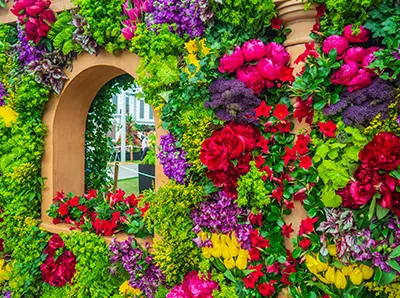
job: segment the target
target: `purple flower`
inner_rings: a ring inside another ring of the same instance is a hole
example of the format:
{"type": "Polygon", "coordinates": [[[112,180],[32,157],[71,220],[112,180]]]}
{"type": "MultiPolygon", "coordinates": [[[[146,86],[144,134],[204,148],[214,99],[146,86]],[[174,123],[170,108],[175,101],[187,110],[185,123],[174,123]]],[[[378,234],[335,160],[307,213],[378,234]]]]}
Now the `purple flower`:
{"type": "Polygon", "coordinates": [[[12,296],[12,295],[11,291],[3,291],[3,298],[11,298],[12,296]]]}
{"type": "Polygon", "coordinates": [[[210,85],[209,90],[211,97],[209,101],[205,101],[204,107],[213,109],[218,118],[227,121],[235,121],[240,123],[259,124],[254,111],[261,103],[261,100],[256,96],[255,96],[253,91],[242,82],[238,80],[227,80],[222,78],[216,80],[210,85]]]}
{"type": "Polygon", "coordinates": [[[400,47],[399,45],[398,50],[399,51],[395,52],[392,53],[394,57],[398,60],[400,60],[400,47]]]}
{"type": "Polygon", "coordinates": [[[5,105],[5,101],[4,100],[8,95],[7,91],[5,89],[3,83],[0,82],[0,106],[4,106],[5,105]]]}
{"type": "Polygon", "coordinates": [[[30,42],[28,41],[24,30],[21,29],[20,26],[17,26],[19,43],[18,42],[15,48],[19,54],[19,59],[21,62],[23,66],[27,66],[33,62],[33,63],[37,62],[41,59],[44,52],[44,50],[43,46],[32,46],[30,42]]]}
{"type": "Polygon", "coordinates": [[[176,180],[179,184],[185,184],[189,179],[189,170],[192,165],[187,163],[185,151],[177,146],[178,143],[174,136],[170,133],[166,135],[161,136],[160,143],[161,149],[159,154],[157,155],[163,167],[163,171],[168,178],[176,180]]]}

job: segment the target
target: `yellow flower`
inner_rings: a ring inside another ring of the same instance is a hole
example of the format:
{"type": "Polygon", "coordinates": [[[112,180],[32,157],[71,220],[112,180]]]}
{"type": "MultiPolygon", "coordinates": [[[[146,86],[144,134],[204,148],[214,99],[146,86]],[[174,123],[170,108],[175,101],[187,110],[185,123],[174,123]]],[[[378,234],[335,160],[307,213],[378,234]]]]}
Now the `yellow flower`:
{"type": "Polygon", "coordinates": [[[190,42],[185,43],[185,47],[189,54],[193,54],[197,52],[198,51],[197,42],[194,38],[193,40],[188,41],[190,42]]]}
{"type": "Polygon", "coordinates": [[[363,280],[363,275],[360,269],[356,267],[353,271],[350,276],[350,280],[353,284],[357,286],[361,284],[363,280]]]}
{"type": "Polygon", "coordinates": [[[238,257],[236,261],[236,266],[239,270],[243,270],[247,268],[248,252],[249,251],[245,250],[241,249],[239,252],[238,257]]]}
{"type": "Polygon", "coordinates": [[[321,262],[319,259],[319,255],[318,253],[315,257],[315,258],[310,255],[307,255],[306,258],[306,265],[310,272],[314,273],[312,274],[318,274],[316,273],[322,272],[327,270],[329,265],[326,263],[321,262]]]}
{"type": "Polygon", "coordinates": [[[224,242],[222,245],[221,243],[222,257],[225,259],[232,257],[230,253],[230,251],[228,245],[227,246],[224,242]]]}
{"type": "Polygon", "coordinates": [[[202,255],[207,259],[211,258],[212,254],[212,252],[213,248],[209,247],[203,247],[202,250],[202,255]]]}
{"type": "Polygon", "coordinates": [[[198,233],[198,235],[201,239],[203,242],[208,238],[208,237],[207,233],[202,231],[203,232],[198,233]]]}
{"type": "Polygon", "coordinates": [[[238,256],[239,252],[239,248],[237,247],[236,246],[233,242],[231,242],[228,247],[229,248],[229,252],[232,257],[234,257],[238,256]]]}
{"type": "Polygon", "coordinates": [[[13,122],[15,122],[16,119],[18,114],[8,106],[4,106],[0,107],[0,118],[2,118],[4,122],[7,127],[10,127],[13,122]]]}
{"type": "Polygon", "coordinates": [[[140,289],[131,287],[129,284],[129,282],[128,280],[121,284],[121,285],[119,289],[119,292],[124,295],[132,295],[134,297],[139,296],[141,293],[140,289]]]}
{"type": "Polygon", "coordinates": [[[353,265],[348,265],[350,266],[345,266],[341,269],[343,274],[346,276],[350,276],[351,275],[353,271],[355,266],[353,265]]]}
{"type": "Polygon", "coordinates": [[[233,258],[231,257],[224,259],[224,264],[227,269],[233,269],[235,266],[235,262],[233,258]]]}
{"type": "Polygon", "coordinates": [[[336,271],[335,286],[339,289],[345,289],[347,285],[347,281],[343,273],[339,270],[336,271]]]}
{"type": "Polygon", "coordinates": [[[330,244],[332,245],[328,245],[328,251],[331,256],[336,256],[337,252],[336,249],[336,245],[334,244],[330,244]]]}
{"type": "Polygon", "coordinates": [[[210,52],[210,50],[205,43],[205,39],[201,39],[200,41],[201,51],[206,57],[210,52]]]}
{"type": "Polygon", "coordinates": [[[231,232],[231,243],[235,245],[236,247],[240,249],[241,245],[239,244],[237,239],[235,235],[235,232],[231,232]]]}
{"type": "Polygon", "coordinates": [[[220,237],[219,235],[214,233],[212,236],[211,240],[213,245],[213,247],[211,251],[211,253],[213,257],[217,258],[221,257],[222,253],[221,243],[220,241],[220,237]]]}
{"type": "Polygon", "coordinates": [[[328,283],[328,284],[332,284],[335,283],[335,268],[329,266],[325,274],[325,277],[328,283]]]}
{"type": "Polygon", "coordinates": [[[213,245],[213,246],[220,245],[221,243],[220,235],[216,233],[213,233],[211,237],[211,241],[213,245]]]}
{"type": "Polygon", "coordinates": [[[373,274],[374,274],[374,270],[370,267],[363,264],[359,265],[359,267],[362,273],[364,281],[365,280],[370,280],[368,279],[372,278],[373,274]]]}

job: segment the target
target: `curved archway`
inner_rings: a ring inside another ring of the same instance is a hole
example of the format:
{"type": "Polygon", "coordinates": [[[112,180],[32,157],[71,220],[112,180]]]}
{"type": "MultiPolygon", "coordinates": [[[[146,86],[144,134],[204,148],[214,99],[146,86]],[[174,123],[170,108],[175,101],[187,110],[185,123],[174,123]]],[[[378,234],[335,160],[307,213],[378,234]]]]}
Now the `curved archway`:
{"type": "MultiPolygon", "coordinates": [[[[85,164],[85,132],[87,115],[92,102],[97,93],[106,82],[126,72],[137,80],[136,70],[139,64],[139,56],[126,51],[116,56],[103,51],[98,56],[90,55],[86,53],[81,54],[73,64],[74,68],[71,72],[66,72],[69,79],[65,85],[60,96],[52,96],[46,104],[43,117],[43,122],[47,127],[47,134],[45,138],[44,153],[42,160],[42,177],[45,177],[41,210],[43,224],[51,224],[51,218],[46,214],[57,191],[72,192],[78,194],[83,193],[85,188],[84,182],[85,164]]],[[[160,164],[156,162],[156,185],[159,186],[165,178],[160,170],[160,164]]],[[[158,126],[159,118],[155,114],[155,125],[158,126]]],[[[157,134],[157,144],[161,133],[160,129],[157,134]]]]}

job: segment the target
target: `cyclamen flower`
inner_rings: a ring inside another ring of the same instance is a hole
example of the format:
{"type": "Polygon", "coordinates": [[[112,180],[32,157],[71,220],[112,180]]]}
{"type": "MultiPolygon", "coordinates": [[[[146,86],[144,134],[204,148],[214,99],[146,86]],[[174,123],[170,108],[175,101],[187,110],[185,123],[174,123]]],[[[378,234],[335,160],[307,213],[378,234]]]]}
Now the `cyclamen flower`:
{"type": "Polygon", "coordinates": [[[191,166],[192,165],[188,164],[185,156],[186,155],[185,151],[181,148],[176,147],[176,143],[177,141],[174,136],[170,133],[166,135],[161,136],[160,144],[161,148],[160,152],[158,155],[160,162],[163,167],[163,171],[168,178],[176,180],[179,184],[185,184],[189,180],[188,173],[191,166]]]}
{"type": "Polygon", "coordinates": [[[227,80],[222,78],[216,80],[210,85],[209,90],[212,98],[204,104],[206,108],[212,108],[219,119],[227,121],[234,121],[242,123],[251,123],[255,124],[259,122],[256,120],[254,109],[260,105],[261,100],[252,93],[254,92],[242,82],[238,80],[227,80]]]}
{"type": "Polygon", "coordinates": [[[134,288],[139,288],[144,293],[145,297],[154,298],[154,294],[156,293],[158,287],[166,285],[165,281],[165,277],[160,268],[155,263],[152,255],[146,253],[139,247],[133,247],[132,238],[129,238],[123,242],[119,242],[114,238],[109,246],[112,255],[110,259],[112,266],[110,269],[111,273],[116,272],[116,268],[119,262],[130,276],[129,285],[134,288]]]}

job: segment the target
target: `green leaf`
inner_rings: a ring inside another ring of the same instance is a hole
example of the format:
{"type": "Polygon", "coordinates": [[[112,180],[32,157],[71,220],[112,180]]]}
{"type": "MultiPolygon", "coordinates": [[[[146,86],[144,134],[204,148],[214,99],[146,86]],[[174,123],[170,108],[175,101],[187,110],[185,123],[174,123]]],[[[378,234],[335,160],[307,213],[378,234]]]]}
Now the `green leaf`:
{"type": "Polygon", "coordinates": [[[236,280],[231,271],[230,270],[226,270],[224,273],[224,276],[230,280],[230,281],[235,282],[236,282],[236,280]]]}
{"type": "Polygon", "coordinates": [[[389,284],[394,280],[396,276],[396,272],[394,271],[390,271],[392,272],[382,272],[382,276],[379,282],[379,285],[384,286],[389,284]]]}
{"type": "Polygon", "coordinates": [[[368,213],[368,220],[371,220],[374,214],[375,214],[376,204],[376,195],[375,195],[372,200],[371,203],[368,213]]]}
{"type": "Polygon", "coordinates": [[[317,101],[319,102],[314,103],[314,109],[319,110],[321,110],[325,107],[326,103],[323,99],[322,101],[317,101]]]}
{"type": "Polygon", "coordinates": [[[326,207],[336,208],[339,207],[343,199],[334,192],[336,191],[330,190],[327,191],[323,192],[321,196],[321,199],[325,206],[326,207]]]}
{"type": "MultiPolygon", "coordinates": [[[[379,220],[383,219],[389,212],[391,210],[387,208],[383,208],[379,203],[376,207],[376,214],[379,220]]],[[[399,255],[400,257],[400,254],[399,255]]]]}
{"type": "Polygon", "coordinates": [[[396,258],[400,256],[400,246],[397,246],[392,252],[390,255],[391,260],[392,259],[396,258]]]}
{"type": "Polygon", "coordinates": [[[331,62],[336,62],[337,56],[337,52],[335,48],[334,48],[331,50],[330,51],[328,55],[331,62]]]}

